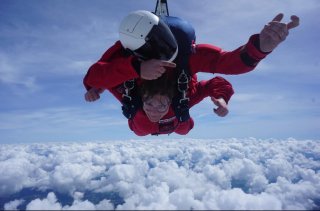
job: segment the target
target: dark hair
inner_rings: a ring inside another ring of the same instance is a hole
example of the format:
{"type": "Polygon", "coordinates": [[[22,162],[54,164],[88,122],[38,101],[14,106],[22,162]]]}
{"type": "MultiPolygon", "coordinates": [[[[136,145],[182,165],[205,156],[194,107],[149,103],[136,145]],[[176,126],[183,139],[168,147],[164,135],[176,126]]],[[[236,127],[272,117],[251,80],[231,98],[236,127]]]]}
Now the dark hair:
{"type": "Polygon", "coordinates": [[[170,75],[166,71],[162,76],[157,79],[153,80],[142,80],[141,86],[139,87],[140,95],[141,96],[143,100],[149,99],[158,94],[161,95],[169,97],[170,101],[175,96],[176,92],[176,82],[175,77],[170,77],[170,75]]]}

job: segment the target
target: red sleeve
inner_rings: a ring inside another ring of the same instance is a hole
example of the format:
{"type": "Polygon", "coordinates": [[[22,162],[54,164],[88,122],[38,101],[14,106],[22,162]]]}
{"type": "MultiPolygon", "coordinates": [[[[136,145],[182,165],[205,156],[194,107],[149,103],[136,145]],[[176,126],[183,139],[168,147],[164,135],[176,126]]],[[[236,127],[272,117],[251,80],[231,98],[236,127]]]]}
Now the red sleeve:
{"type": "Polygon", "coordinates": [[[253,70],[256,66],[262,59],[266,57],[267,53],[263,53],[258,49],[257,44],[259,41],[259,35],[258,34],[251,36],[249,40],[246,45],[240,47],[233,51],[225,51],[218,47],[207,44],[200,44],[196,46],[196,52],[190,56],[190,68],[193,74],[200,72],[218,73],[225,74],[242,74],[253,70]]]}
{"type": "Polygon", "coordinates": [[[139,76],[132,65],[132,63],[135,58],[132,56],[126,54],[120,42],[118,41],[110,48],[106,51],[100,60],[92,65],[89,69],[83,81],[84,85],[88,91],[92,87],[104,89],[109,89],[114,87],[128,80],[139,77],[139,76]]]}
{"type": "Polygon", "coordinates": [[[199,82],[198,81],[192,90],[191,89],[189,106],[191,107],[196,104],[203,100],[205,97],[209,97],[222,98],[228,103],[231,97],[234,93],[234,91],[231,84],[225,79],[221,77],[216,77],[210,80],[203,80],[199,82]]]}
{"type": "Polygon", "coordinates": [[[187,121],[183,122],[180,122],[179,125],[174,132],[180,135],[187,135],[185,134],[189,133],[190,130],[193,129],[194,125],[194,122],[191,116],[187,121]]]}

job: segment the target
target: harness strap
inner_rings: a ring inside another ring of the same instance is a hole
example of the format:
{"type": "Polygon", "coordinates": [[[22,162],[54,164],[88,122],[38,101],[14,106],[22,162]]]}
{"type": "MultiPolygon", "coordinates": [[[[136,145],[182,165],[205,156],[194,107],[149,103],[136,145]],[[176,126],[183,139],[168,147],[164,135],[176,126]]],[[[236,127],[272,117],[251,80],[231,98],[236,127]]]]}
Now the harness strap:
{"type": "Polygon", "coordinates": [[[138,97],[134,97],[130,96],[132,90],[134,89],[135,85],[135,81],[134,79],[123,82],[123,85],[125,89],[125,93],[122,96],[122,111],[124,116],[128,119],[132,119],[136,113],[138,108],[142,105],[141,100],[142,99],[138,97]]]}
{"type": "Polygon", "coordinates": [[[182,70],[182,71],[179,76],[178,79],[178,89],[180,93],[181,91],[182,95],[182,99],[180,99],[180,101],[184,100],[188,100],[190,99],[186,97],[186,93],[189,87],[188,85],[189,81],[189,77],[188,76],[185,72],[185,70],[182,70]]]}
{"type": "Polygon", "coordinates": [[[130,92],[134,87],[135,81],[134,79],[131,80],[125,81],[123,84],[123,85],[125,89],[125,94],[123,94],[123,98],[124,96],[130,98],[131,101],[131,97],[129,96],[130,92]]]}
{"type": "Polygon", "coordinates": [[[169,16],[169,12],[168,7],[167,0],[157,0],[157,2],[155,10],[155,14],[159,16],[163,15],[168,16],[169,16]]]}

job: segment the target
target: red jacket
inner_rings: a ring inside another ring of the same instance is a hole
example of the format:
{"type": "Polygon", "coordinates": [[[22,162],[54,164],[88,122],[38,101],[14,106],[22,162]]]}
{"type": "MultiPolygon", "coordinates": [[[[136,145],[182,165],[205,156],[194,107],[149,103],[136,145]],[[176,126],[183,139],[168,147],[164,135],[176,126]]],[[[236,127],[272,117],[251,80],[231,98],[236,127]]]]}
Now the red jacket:
{"type": "MultiPolygon", "coordinates": [[[[202,44],[196,45],[195,53],[190,56],[189,62],[191,73],[194,77],[197,72],[202,72],[228,74],[242,74],[253,70],[260,60],[267,55],[259,50],[259,35],[252,35],[246,45],[240,47],[233,51],[223,51],[221,48],[207,44],[202,44]]],[[[107,89],[121,102],[123,91],[123,82],[134,78],[139,80],[139,76],[133,65],[137,58],[127,54],[119,41],[105,52],[101,59],[90,67],[84,79],[84,84],[87,90],[93,87],[101,89],[107,89]]],[[[180,134],[186,134],[192,129],[194,124],[192,118],[185,122],[179,123],[171,107],[168,112],[158,123],[150,122],[142,108],[138,110],[134,118],[128,121],[130,129],[140,136],[151,134],[167,134],[173,132],[180,134]]],[[[195,76],[189,84],[188,97],[190,98],[189,107],[191,107],[199,102],[206,97],[213,96],[216,98],[223,97],[227,103],[233,94],[232,85],[227,81],[221,77],[216,77],[210,80],[197,82],[195,76]]]]}

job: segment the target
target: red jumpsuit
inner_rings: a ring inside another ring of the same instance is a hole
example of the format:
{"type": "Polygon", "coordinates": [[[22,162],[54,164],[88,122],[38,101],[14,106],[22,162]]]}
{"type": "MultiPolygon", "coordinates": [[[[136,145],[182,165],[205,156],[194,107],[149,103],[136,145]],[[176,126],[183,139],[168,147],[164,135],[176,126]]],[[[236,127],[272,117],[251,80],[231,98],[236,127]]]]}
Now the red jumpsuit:
{"type": "MultiPolygon", "coordinates": [[[[195,76],[197,72],[217,73],[226,74],[242,74],[250,71],[254,69],[260,60],[261,60],[267,55],[259,50],[259,35],[253,35],[246,44],[233,51],[223,51],[221,48],[207,44],[202,44],[196,45],[195,52],[189,57],[189,63],[191,74],[195,76]]],[[[133,79],[140,79],[134,65],[137,60],[136,56],[128,55],[118,40],[114,45],[105,52],[101,59],[90,67],[84,79],[84,84],[87,90],[91,88],[107,89],[121,102],[124,89],[123,84],[125,81],[133,79]]],[[[151,134],[167,134],[173,132],[183,135],[188,133],[193,127],[194,123],[192,118],[185,122],[178,122],[171,105],[168,113],[158,122],[154,123],[150,121],[142,108],[138,110],[134,118],[128,120],[129,127],[136,134],[140,136],[151,134]]],[[[197,82],[196,80],[191,80],[189,83],[188,97],[190,98],[189,105],[190,108],[206,97],[211,96],[218,98],[223,98],[228,103],[233,93],[232,85],[227,81],[221,77],[216,77],[210,80],[197,82]]]]}

